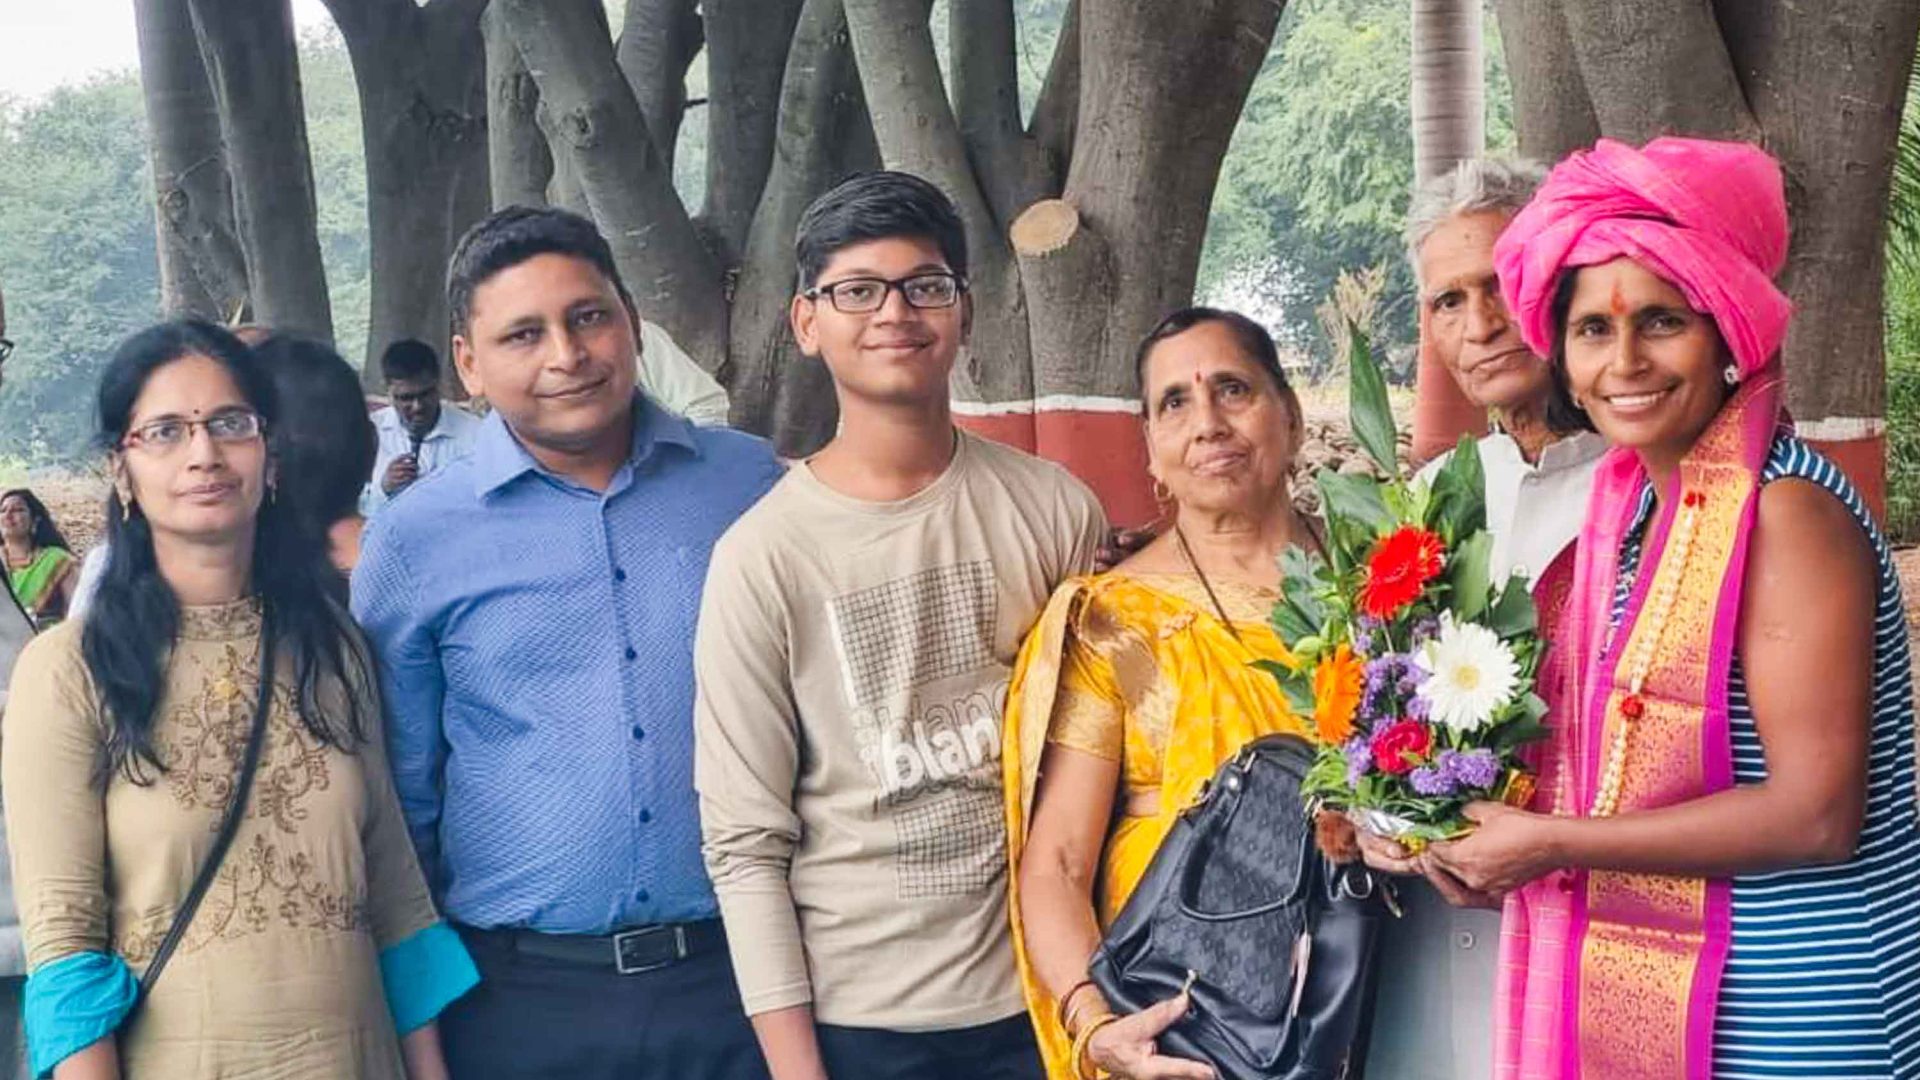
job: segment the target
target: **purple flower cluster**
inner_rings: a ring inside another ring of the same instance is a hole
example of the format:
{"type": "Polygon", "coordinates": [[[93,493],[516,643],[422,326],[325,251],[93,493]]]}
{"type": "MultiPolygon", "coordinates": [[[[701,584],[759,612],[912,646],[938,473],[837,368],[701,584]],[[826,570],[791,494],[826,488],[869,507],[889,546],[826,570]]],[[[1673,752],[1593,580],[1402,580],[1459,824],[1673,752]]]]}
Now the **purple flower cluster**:
{"type": "Polygon", "coordinates": [[[1364,614],[1359,614],[1355,618],[1352,634],[1352,647],[1357,654],[1364,657],[1370,657],[1374,654],[1375,637],[1384,627],[1383,621],[1364,614]]]}
{"type": "Polygon", "coordinates": [[[1418,795],[1433,797],[1454,795],[1456,789],[1456,783],[1444,770],[1436,766],[1420,766],[1412,770],[1408,777],[1410,785],[1418,795]]]}
{"type": "Polygon", "coordinates": [[[1385,653],[1366,662],[1361,709],[1362,715],[1370,719],[1383,718],[1403,712],[1398,706],[1412,699],[1427,676],[1406,653],[1385,653]]]}
{"type": "Polygon", "coordinates": [[[1370,736],[1362,734],[1348,740],[1343,749],[1347,766],[1347,782],[1349,787],[1354,787],[1374,768],[1370,736]]]}
{"type": "MultiPolygon", "coordinates": [[[[1429,797],[1446,797],[1469,791],[1490,789],[1499,775],[1499,762],[1493,751],[1485,748],[1464,751],[1442,750],[1436,755],[1432,764],[1417,767],[1408,774],[1408,782],[1417,794],[1429,797]]],[[[1352,776],[1352,750],[1349,746],[1349,772],[1352,776]]]]}
{"type": "Polygon", "coordinates": [[[1500,770],[1499,760],[1492,750],[1483,748],[1464,751],[1442,751],[1437,760],[1437,765],[1462,787],[1470,789],[1490,789],[1498,778],[1500,770]]]}

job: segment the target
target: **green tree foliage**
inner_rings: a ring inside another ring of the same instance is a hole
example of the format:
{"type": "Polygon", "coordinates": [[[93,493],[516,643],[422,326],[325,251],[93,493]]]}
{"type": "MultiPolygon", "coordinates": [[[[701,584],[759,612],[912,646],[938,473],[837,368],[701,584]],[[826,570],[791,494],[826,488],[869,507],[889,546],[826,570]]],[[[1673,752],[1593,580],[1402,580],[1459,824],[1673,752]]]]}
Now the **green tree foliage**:
{"type": "Polygon", "coordinates": [[[1899,541],[1920,540],[1920,75],[1918,71],[1910,86],[1900,138],[1889,210],[1888,267],[1885,298],[1886,314],[1888,500],[1886,525],[1890,534],[1899,541]]]}
{"type": "Polygon", "coordinates": [[[90,433],[90,406],[101,362],[119,339],[150,320],[158,302],[157,264],[140,89],[132,77],[115,77],[60,90],[34,106],[0,108],[0,286],[6,298],[8,334],[19,346],[6,367],[4,391],[0,391],[0,454],[35,462],[71,458],[84,448],[90,433]]]}
{"type": "MultiPolygon", "coordinates": [[[[1411,20],[1405,0],[1293,0],[1287,8],[1273,53],[1255,84],[1216,193],[1200,284],[1201,294],[1238,303],[1257,302],[1292,344],[1325,351],[1314,308],[1331,292],[1341,272],[1383,265],[1389,271],[1379,326],[1387,346],[1410,343],[1414,334],[1413,286],[1400,237],[1413,179],[1410,84],[1411,20]]],[[[1514,143],[1508,82],[1494,20],[1487,17],[1489,144],[1509,149],[1514,143]]]]}
{"type": "MultiPolygon", "coordinates": [[[[7,335],[18,343],[0,390],[0,456],[38,466],[88,461],[97,377],[118,341],[157,318],[159,295],[150,173],[141,90],[135,73],[103,76],[29,104],[0,102],[0,285],[7,307],[7,335]]],[[[345,356],[360,357],[366,336],[369,244],[366,215],[365,174],[357,100],[346,52],[335,35],[312,35],[302,46],[302,70],[320,213],[319,227],[340,343],[345,356]]]]}

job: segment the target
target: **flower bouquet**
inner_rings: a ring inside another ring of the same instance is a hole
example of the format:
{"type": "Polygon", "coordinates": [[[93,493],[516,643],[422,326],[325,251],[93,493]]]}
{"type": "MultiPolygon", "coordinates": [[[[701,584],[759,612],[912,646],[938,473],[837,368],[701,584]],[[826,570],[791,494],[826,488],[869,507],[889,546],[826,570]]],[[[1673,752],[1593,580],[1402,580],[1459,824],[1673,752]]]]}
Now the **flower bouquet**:
{"type": "Polygon", "coordinates": [[[1473,800],[1490,799],[1525,805],[1534,783],[1518,758],[1521,746],[1544,735],[1545,703],[1532,691],[1541,649],[1531,591],[1523,576],[1492,582],[1482,467],[1474,440],[1465,437],[1430,481],[1402,478],[1384,379],[1363,336],[1352,328],[1351,420],[1356,442],[1390,480],[1323,469],[1313,478],[1322,500],[1323,553],[1291,547],[1282,558],[1283,586],[1271,619],[1290,656],[1260,665],[1275,677],[1297,715],[1309,718],[1318,754],[1302,788],[1311,806],[1344,812],[1357,826],[1419,848],[1429,841],[1459,835],[1471,826],[1461,809],[1473,800]]]}

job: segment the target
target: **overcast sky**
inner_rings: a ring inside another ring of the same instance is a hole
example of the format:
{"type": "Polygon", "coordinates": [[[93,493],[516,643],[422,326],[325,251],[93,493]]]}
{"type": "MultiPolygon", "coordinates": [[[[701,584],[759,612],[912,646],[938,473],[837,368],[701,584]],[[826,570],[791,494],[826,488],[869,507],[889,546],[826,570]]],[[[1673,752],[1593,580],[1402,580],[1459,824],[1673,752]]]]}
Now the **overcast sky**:
{"type": "MultiPolygon", "coordinates": [[[[57,86],[83,81],[97,72],[136,68],[138,55],[132,0],[0,0],[0,93],[34,100],[57,86]]],[[[320,0],[292,0],[296,21],[303,28],[331,23],[320,0]]]]}

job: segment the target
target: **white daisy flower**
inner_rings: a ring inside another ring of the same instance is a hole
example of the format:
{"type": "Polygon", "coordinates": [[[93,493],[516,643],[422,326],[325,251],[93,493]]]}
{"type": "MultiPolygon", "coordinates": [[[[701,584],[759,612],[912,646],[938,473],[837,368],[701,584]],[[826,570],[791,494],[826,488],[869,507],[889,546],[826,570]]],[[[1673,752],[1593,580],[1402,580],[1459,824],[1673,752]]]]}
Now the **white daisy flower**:
{"type": "Polygon", "coordinates": [[[1442,613],[1440,633],[1414,655],[1415,664],[1428,675],[1419,692],[1429,705],[1429,719],[1459,731],[1471,731],[1488,723],[1499,708],[1509,702],[1519,687],[1519,667],[1512,653],[1491,629],[1476,624],[1456,622],[1451,613],[1442,613]]]}

